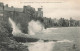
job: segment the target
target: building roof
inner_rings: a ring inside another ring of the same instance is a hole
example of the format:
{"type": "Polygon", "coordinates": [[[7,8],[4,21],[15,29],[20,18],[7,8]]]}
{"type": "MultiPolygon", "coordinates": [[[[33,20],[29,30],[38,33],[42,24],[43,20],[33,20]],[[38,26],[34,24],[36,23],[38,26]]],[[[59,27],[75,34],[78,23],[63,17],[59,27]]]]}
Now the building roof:
{"type": "Polygon", "coordinates": [[[18,12],[23,12],[23,8],[15,8],[15,11],[18,12]]]}
{"type": "Polygon", "coordinates": [[[7,11],[14,11],[14,8],[10,7],[4,7],[4,10],[7,11]]]}

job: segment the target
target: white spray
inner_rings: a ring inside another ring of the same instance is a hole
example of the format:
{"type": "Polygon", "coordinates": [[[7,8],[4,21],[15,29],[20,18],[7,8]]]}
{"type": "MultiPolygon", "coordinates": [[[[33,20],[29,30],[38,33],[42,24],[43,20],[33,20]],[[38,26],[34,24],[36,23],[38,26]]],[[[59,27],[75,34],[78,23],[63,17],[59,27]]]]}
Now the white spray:
{"type": "Polygon", "coordinates": [[[55,42],[51,41],[47,42],[41,42],[43,41],[40,42],[39,40],[38,42],[30,43],[34,45],[28,47],[29,49],[29,51],[53,51],[53,49],[55,42]]]}
{"type": "Polygon", "coordinates": [[[12,35],[13,33],[13,35],[16,34],[21,33],[21,31],[16,25],[14,21],[9,17],[9,22],[10,22],[13,29],[12,35]]]}
{"type": "Polygon", "coordinates": [[[33,20],[29,22],[28,27],[28,33],[31,35],[39,34],[41,32],[43,32],[41,31],[45,28],[44,27],[39,21],[35,21],[33,20]]]}

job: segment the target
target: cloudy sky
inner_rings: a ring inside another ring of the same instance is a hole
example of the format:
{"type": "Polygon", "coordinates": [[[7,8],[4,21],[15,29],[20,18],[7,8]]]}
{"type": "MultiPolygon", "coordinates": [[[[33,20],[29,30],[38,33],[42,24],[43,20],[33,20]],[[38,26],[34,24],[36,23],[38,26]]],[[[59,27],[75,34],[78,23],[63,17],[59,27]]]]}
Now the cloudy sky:
{"type": "Polygon", "coordinates": [[[80,20],[80,0],[0,0],[0,2],[4,2],[2,3],[7,4],[10,6],[18,7],[21,8],[25,5],[30,5],[35,8],[36,8],[37,11],[37,7],[38,8],[42,6],[43,6],[44,17],[57,18],[61,18],[61,17],[69,19],[71,16],[73,19],[77,19],[80,20]]]}

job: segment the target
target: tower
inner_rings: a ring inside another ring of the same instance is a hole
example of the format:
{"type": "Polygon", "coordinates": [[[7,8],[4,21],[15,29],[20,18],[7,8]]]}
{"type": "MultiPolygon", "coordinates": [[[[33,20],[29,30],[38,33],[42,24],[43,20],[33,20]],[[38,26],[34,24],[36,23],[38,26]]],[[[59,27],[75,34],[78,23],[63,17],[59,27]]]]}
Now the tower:
{"type": "Polygon", "coordinates": [[[40,7],[42,8],[38,8],[37,15],[37,17],[43,17],[43,13],[42,9],[44,8],[40,7]]]}

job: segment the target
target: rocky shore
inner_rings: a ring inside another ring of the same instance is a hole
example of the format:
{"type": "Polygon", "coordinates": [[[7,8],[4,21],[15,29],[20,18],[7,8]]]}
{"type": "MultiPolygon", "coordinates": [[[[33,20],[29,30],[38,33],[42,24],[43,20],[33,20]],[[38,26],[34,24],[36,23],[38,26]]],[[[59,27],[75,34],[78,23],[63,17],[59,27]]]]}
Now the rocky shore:
{"type": "Polygon", "coordinates": [[[15,40],[13,37],[12,33],[12,29],[9,24],[4,21],[0,20],[0,51],[28,51],[28,50],[27,46],[25,46],[20,43],[19,43],[16,41],[15,40]]]}

